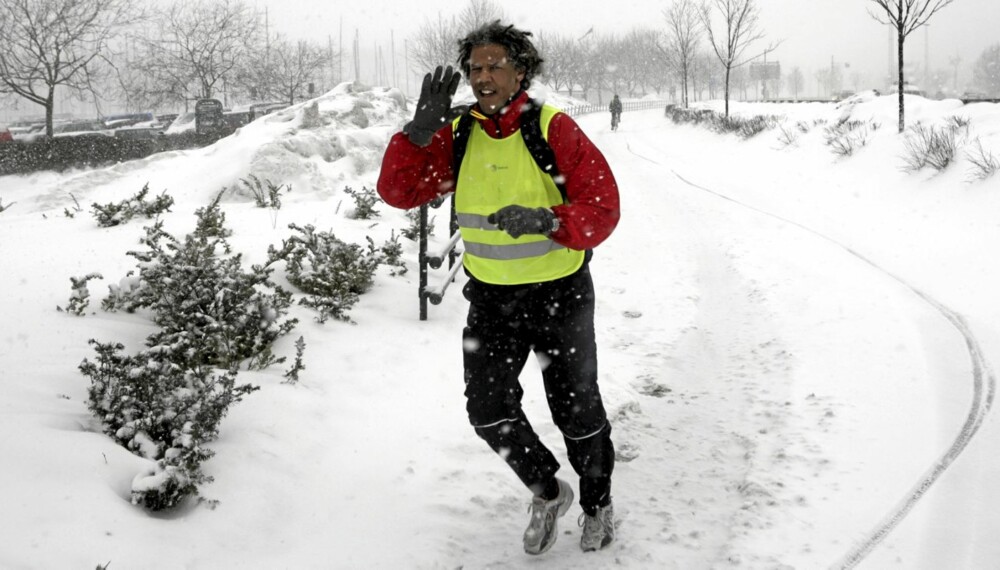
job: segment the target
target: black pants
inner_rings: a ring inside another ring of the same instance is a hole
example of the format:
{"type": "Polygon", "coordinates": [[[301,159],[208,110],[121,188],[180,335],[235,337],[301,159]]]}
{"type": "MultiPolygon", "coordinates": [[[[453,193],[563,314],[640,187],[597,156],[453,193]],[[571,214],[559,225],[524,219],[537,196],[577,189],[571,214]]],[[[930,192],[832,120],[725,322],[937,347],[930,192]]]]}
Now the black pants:
{"type": "Polygon", "coordinates": [[[494,286],[471,279],[464,292],[471,305],[463,338],[467,409],[470,421],[476,431],[508,464],[527,487],[538,495],[561,466],[534,431],[520,406],[523,392],[518,378],[530,352],[534,352],[540,362],[545,390],[553,421],[563,434],[570,462],[580,479],[580,504],[589,515],[610,502],[611,476],[614,464],[614,449],[610,437],[611,431],[598,387],[596,346],[594,334],[594,291],[587,265],[574,275],[551,282],[517,286],[494,286]]]}

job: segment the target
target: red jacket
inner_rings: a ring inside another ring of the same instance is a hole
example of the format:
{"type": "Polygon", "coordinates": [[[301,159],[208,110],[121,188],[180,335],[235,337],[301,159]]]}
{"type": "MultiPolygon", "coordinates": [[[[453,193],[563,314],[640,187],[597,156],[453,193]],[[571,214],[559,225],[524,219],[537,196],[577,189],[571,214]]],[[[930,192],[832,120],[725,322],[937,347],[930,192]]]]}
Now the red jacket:
{"type": "MultiPolygon", "coordinates": [[[[619,198],[617,184],[604,156],[567,114],[557,113],[550,123],[547,141],[553,150],[567,191],[567,203],[551,208],[560,221],[559,229],[550,236],[554,241],[570,249],[583,250],[594,248],[609,236],[619,221],[619,198]]],[[[435,134],[430,145],[422,148],[410,142],[406,135],[397,132],[392,138],[384,156],[377,186],[378,193],[386,203],[397,208],[411,209],[454,190],[452,128],[450,123],[435,134]]],[[[491,138],[502,138],[513,134],[519,127],[520,109],[529,96],[522,91],[507,107],[486,119],[477,119],[491,138]]]]}

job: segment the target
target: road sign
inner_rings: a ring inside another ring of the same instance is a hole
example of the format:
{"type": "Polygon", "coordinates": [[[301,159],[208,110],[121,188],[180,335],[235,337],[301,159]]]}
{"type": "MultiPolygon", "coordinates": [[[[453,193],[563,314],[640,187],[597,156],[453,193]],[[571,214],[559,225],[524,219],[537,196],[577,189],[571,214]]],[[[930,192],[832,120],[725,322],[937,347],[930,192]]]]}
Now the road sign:
{"type": "Polygon", "coordinates": [[[197,101],[195,108],[195,118],[196,122],[195,129],[197,135],[209,135],[214,134],[222,129],[225,124],[223,114],[223,105],[219,100],[213,99],[202,99],[197,101]]]}

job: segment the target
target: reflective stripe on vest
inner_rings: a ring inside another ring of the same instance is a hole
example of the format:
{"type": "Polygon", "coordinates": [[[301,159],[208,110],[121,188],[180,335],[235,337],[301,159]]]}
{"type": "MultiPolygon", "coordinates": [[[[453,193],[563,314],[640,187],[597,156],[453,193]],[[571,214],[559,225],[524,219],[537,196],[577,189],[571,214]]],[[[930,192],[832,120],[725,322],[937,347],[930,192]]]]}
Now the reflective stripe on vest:
{"type": "MultiPolygon", "coordinates": [[[[520,130],[503,139],[494,139],[486,134],[479,122],[474,121],[456,186],[455,201],[458,222],[465,247],[464,266],[476,279],[490,284],[513,285],[549,281],[570,275],[582,266],[586,252],[567,248],[542,235],[527,235],[515,239],[488,222],[486,217],[505,206],[515,204],[531,208],[550,207],[563,203],[561,194],[551,177],[540,169],[525,145],[520,130]]],[[[546,139],[549,122],[559,110],[544,104],[540,116],[541,130],[546,139]]]]}

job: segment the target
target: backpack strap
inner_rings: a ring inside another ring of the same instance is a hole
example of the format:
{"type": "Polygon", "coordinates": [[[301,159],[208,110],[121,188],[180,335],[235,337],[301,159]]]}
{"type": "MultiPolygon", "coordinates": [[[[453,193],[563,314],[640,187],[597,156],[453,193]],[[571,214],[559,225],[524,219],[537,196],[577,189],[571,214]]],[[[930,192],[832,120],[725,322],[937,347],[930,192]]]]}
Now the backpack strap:
{"type": "Polygon", "coordinates": [[[463,113],[456,121],[453,125],[453,171],[455,180],[458,180],[461,166],[465,155],[473,124],[474,118],[468,113],[463,113]]]}
{"type": "MultiPolygon", "coordinates": [[[[562,197],[564,203],[568,203],[567,191],[563,179],[557,165],[554,152],[542,132],[541,125],[541,112],[542,104],[532,98],[522,111],[520,117],[520,129],[522,137],[529,152],[535,162],[542,171],[552,177],[562,197]]],[[[474,120],[470,114],[466,113],[459,117],[453,127],[453,170],[456,181],[466,152],[474,120]]]]}
{"type": "Polygon", "coordinates": [[[567,192],[563,178],[558,168],[554,152],[541,131],[541,112],[542,104],[533,99],[529,99],[529,103],[521,114],[521,131],[522,137],[529,152],[541,170],[551,176],[562,196],[563,203],[568,203],[567,192]]]}

